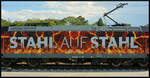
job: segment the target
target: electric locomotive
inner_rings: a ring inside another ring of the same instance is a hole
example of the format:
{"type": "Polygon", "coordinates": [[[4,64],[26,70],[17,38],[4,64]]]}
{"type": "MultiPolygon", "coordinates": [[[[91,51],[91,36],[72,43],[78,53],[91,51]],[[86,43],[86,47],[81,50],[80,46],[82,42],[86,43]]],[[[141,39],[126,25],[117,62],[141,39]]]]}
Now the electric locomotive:
{"type": "Polygon", "coordinates": [[[2,27],[1,31],[1,64],[4,66],[10,66],[19,62],[25,62],[30,66],[37,66],[41,64],[42,63],[52,62],[59,63],[57,62],[83,64],[89,62],[93,65],[98,65],[101,63],[107,63],[113,65],[114,67],[118,67],[122,65],[138,65],[143,67],[147,67],[149,63],[149,27],[147,26],[134,27],[122,26],[112,26],[114,27],[106,26],[85,26],[79,25],[81,26],[16,26],[2,27]]]}

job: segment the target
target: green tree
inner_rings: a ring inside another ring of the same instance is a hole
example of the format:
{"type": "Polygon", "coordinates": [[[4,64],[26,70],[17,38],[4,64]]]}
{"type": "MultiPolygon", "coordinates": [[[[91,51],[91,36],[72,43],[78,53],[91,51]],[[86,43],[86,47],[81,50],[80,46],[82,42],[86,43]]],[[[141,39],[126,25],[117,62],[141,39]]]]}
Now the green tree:
{"type": "Polygon", "coordinates": [[[41,23],[43,21],[39,19],[41,18],[31,18],[33,19],[29,19],[25,22],[28,23],[41,23]]]}
{"type": "Polygon", "coordinates": [[[79,16],[76,18],[72,16],[71,16],[64,18],[62,21],[66,22],[65,23],[65,25],[88,25],[88,20],[85,20],[85,18],[81,16],[79,16]]]}
{"type": "Polygon", "coordinates": [[[62,20],[57,20],[59,19],[55,20],[57,26],[58,25],[65,25],[65,22],[62,20]]]}
{"type": "Polygon", "coordinates": [[[66,24],[67,25],[74,25],[76,20],[76,18],[72,16],[70,16],[63,19],[63,20],[66,24]]]}
{"type": "Polygon", "coordinates": [[[55,21],[54,20],[50,20],[49,23],[50,26],[54,26],[57,25],[55,21]]]}
{"type": "Polygon", "coordinates": [[[10,26],[11,22],[7,21],[8,20],[1,19],[1,26],[10,26]]]}
{"type": "Polygon", "coordinates": [[[98,26],[106,26],[106,24],[104,24],[102,19],[100,18],[97,23],[98,26]]]}
{"type": "Polygon", "coordinates": [[[129,24],[125,23],[124,26],[131,26],[131,24],[129,24]]]}
{"type": "Polygon", "coordinates": [[[88,20],[85,20],[85,18],[81,16],[77,17],[76,20],[75,25],[88,25],[88,20]]]}
{"type": "Polygon", "coordinates": [[[11,23],[10,26],[23,26],[24,25],[23,21],[15,21],[11,23]]]}
{"type": "Polygon", "coordinates": [[[48,26],[53,26],[57,25],[55,20],[53,19],[45,19],[44,22],[48,23],[48,26]]]}

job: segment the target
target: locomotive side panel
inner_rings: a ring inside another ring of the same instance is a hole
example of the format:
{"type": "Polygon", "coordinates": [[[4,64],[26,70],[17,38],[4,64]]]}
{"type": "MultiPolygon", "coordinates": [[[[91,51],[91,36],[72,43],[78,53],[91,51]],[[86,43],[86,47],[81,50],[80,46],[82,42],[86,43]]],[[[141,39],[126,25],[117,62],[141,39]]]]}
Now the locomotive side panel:
{"type": "MultiPolygon", "coordinates": [[[[83,56],[83,58],[88,57],[88,58],[92,56],[95,58],[102,57],[109,57],[109,56],[113,57],[112,55],[116,55],[117,56],[113,56],[116,57],[118,56],[115,54],[121,54],[126,56],[120,56],[120,58],[123,57],[129,58],[125,55],[132,54],[134,55],[139,54],[149,54],[149,33],[147,32],[124,32],[96,31],[52,31],[24,32],[19,32],[21,31],[15,32],[10,32],[6,31],[1,33],[2,42],[1,45],[2,45],[1,49],[1,53],[6,55],[7,54],[11,56],[11,54],[21,54],[26,56],[27,58],[28,56],[32,57],[34,56],[30,56],[35,54],[35,56],[33,57],[55,58],[67,58],[70,56],[77,54],[77,56],[83,56]]],[[[141,56],[139,57],[143,57],[144,58],[145,57],[141,56]]]]}

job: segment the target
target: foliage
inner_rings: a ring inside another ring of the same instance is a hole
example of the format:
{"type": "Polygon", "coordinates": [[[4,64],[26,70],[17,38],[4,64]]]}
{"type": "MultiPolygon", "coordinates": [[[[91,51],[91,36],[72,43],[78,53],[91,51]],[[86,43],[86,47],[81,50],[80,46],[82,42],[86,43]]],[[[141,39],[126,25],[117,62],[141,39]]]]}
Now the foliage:
{"type": "Polygon", "coordinates": [[[125,23],[124,26],[131,26],[131,24],[129,24],[125,23]]]}
{"type": "Polygon", "coordinates": [[[1,19],[1,26],[8,26],[12,23],[8,21],[6,21],[8,20],[1,19]]]}
{"type": "Polygon", "coordinates": [[[9,25],[12,26],[23,26],[24,24],[24,22],[20,21],[14,21],[14,22],[9,25]]]}
{"type": "Polygon", "coordinates": [[[106,24],[104,24],[102,19],[100,18],[97,23],[98,26],[106,26],[106,24]]]}
{"type": "Polygon", "coordinates": [[[63,19],[63,20],[66,24],[67,25],[88,25],[88,20],[85,20],[85,18],[81,16],[80,16],[76,18],[72,16],[70,16],[63,19]]]}
{"type": "MultiPolygon", "coordinates": [[[[92,24],[90,24],[87,22],[89,21],[84,18],[85,17],[79,16],[77,17],[69,16],[67,17],[66,17],[62,19],[49,19],[51,18],[45,19],[35,18],[24,20],[26,21],[17,21],[11,22],[4,19],[1,19],[1,26],[24,26],[25,23],[48,23],[48,26],[65,25],[91,25],[101,26],[105,26],[107,25],[103,22],[102,18],[99,18],[99,20],[92,24]]],[[[124,26],[131,26],[131,24],[126,24],[128,23],[124,24],[124,26]]],[[[145,25],[148,26],[149,26],[149,24],[145,25]]]]}
{"type": "Polygon", "coordinates": [[[101,18],[96,22],[91,25],[102,26],[106,26],[106,25],[101,18]]]}
{"type": "Polygon", "coordinates": [[[144,25],[147,26],[149,27],[149,24],[144,25]]]}

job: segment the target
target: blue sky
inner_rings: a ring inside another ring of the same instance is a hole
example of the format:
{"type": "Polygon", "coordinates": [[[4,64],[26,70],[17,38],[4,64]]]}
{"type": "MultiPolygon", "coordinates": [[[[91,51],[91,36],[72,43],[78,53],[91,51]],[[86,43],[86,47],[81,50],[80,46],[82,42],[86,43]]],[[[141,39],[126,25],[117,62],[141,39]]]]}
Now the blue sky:
{"type": "Polygon", "coordinates": [[[77,17],[80,16],[80,15],[85,17],[89,22],[91,24],[95,22],[101,17],[102,17],[105,23],[106,22],[108,24],[114,24],[113,22],[106,17],[107,18],[103,18],[103,16],[104,13],[109,11],[116,7],[117,4],[122,3],[127,3],[129,4],[113,12],[108,16],[112,17],[115,20],[120,23],[128,23],[132,25],[133,26],[138,26],[142,25],[149,24],[149,6],[148,1],[126,1],[128,2],[122,1],[83,1],[38,1],[34,2],[30,1],[12,1],[14,2],[8,1],[2,1],[2,18],[5,19],[12,21],[21,20],[25,20],[33,18],[48,19],[46,18],[57,19],[62,19],[65,17],[69,16],[73,16],[77,17]]]}

